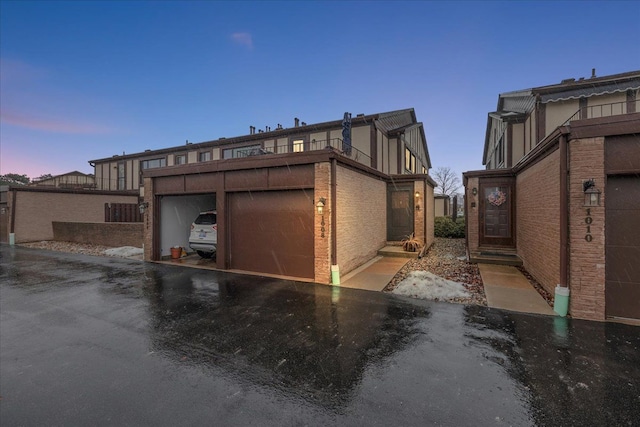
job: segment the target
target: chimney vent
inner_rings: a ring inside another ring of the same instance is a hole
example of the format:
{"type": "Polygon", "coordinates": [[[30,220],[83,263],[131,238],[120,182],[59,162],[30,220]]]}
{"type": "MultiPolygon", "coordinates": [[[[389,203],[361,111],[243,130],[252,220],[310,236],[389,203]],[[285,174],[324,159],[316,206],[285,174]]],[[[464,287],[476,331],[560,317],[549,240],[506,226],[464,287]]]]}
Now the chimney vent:
{"type": "Polygon", "coordinates": [[[306,122],[301,122],[301,126],[306,126],[306,122]]]}
{"type": "Polygon", "coordinates": [[[299,118],[295,117],[297,118],[294,118],[294,127],[299,127],[299,122],[300,122],[299,118]]]}
{"type": "Polygon", "coordinates": [[[282,125],[278,123],[277,125],[277,129],[283,129],[282,125]]]}
{"type": "Polygon", "coordinates": [[[596,69],[594,68],[592,68],[592,73],[591,78],[596,78],[596,69]]]}
{"type": "Polygon", "coordinates": [[[255,133],[255,126],[250,126],[250,135],[256,134],[255,133]]]}

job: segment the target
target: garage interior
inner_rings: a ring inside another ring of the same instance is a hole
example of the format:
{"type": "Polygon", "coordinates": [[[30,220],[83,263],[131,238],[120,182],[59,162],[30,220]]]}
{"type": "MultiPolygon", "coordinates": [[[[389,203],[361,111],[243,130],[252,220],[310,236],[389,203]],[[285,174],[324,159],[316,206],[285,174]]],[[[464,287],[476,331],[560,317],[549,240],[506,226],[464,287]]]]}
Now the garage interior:
{"type": "Polygon", "coordinates": [[[188,242],[191,224],[197,217],[200,212],[216,209],[216,200],[215,193],[205,194],[165,196],[159,198],[160,204],[160,254],[161,258],[170,256],[170,248],[177,246],[184,248],[189,253],[196,253],[189,248],[188,242]]]}

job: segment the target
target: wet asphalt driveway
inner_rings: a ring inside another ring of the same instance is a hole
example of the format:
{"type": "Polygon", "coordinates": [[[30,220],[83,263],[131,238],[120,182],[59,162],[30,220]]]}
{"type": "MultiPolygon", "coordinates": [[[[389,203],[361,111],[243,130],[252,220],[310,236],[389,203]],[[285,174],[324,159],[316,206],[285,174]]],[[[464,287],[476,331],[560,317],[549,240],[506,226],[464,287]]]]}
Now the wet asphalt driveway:
{"type": "Polygon", "coordinates": [[[412,300],[379,293],[123,260],[0,246],[0,423],[6,426],[29,425],[417,425],[517,425],[617,425],[638,425],[640,418],[640,327],[515,314],[493,309],[412,300]]]}

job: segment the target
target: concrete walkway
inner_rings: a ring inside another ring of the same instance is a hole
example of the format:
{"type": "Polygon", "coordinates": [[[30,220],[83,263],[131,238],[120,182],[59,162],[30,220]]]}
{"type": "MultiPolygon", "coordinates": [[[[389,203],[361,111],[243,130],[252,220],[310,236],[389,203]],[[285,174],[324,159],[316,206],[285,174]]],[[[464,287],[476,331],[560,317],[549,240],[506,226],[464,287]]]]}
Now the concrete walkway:
{"type": "Polygon", "coordinates": [[[379,256],[341,278],[341,287],[362,289],[374,291],[382,291],[399,270],[409,261],[409,258],[403,257],[393,257],[379,256]]]}
{"type": "Polygon", "coordinates": [[[552,315],[557,315],[545,300],[516,267],[490,264],[478,264],[481,276],[483,281],[488,307],[498,308],[518,312],[552,315]]]}

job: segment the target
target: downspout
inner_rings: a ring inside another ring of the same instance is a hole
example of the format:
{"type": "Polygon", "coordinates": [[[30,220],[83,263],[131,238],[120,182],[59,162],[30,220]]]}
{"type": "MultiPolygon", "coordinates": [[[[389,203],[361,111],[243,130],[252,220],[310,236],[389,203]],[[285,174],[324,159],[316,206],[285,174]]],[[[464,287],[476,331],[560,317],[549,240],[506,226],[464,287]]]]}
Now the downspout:
{"type": "Polygon", "coordinates": [[[332,203],[331,216],[331,234],[332,238],[331,245],[331,265],[337,265],[337,196],[337,186],[336,182],[337,170],[337,159],[332,157],[331,162],[331,199],[332,203]]]}
{"type": "Polygon", "coordinates": [[[564,317],[568,314],[570,290],[568,286],[568,275],[569,271],[568,262],[568,218],[569,212],[568,169],[568,143],[566,133],[563,131],[559,138],[560,162],[560,199],[559,203],[560,215],[560,272],[559,283],[555,289],[554,310],[560,316],[564,317]]]}
{"type": "Polygon", "coordinates": [[[11,211],[11,217],[9,237],[9,244],[14,246],[15,242],[15,219],[16,215],[17,197],[17,189],[13,188],[11,188],[12,194],[13,192],[11,211]]]}

